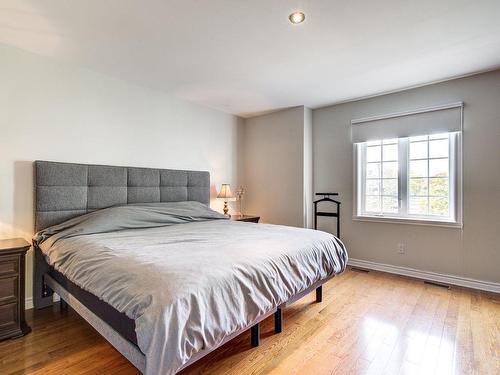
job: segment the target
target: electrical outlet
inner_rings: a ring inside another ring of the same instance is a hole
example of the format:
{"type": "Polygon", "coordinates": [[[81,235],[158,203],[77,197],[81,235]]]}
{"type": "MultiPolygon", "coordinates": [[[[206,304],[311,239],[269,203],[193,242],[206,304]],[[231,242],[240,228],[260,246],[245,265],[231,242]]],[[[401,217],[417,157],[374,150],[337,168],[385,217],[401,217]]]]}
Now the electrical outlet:
{"type": "Polygon", "coordinates": [[[400,243],[398,243],[398,254],[405,254],[406,250],[406,244],[402,242],[400,243]]]}

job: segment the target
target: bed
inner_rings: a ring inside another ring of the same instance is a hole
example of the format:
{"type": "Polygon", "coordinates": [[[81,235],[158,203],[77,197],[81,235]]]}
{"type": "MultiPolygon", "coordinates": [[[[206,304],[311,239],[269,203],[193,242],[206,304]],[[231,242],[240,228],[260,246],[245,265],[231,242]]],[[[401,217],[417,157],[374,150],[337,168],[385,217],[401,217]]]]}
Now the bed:
{"type": "Polygon", "coordinates": [[[175,374],[246,330],[251,329],[252,346],[259,344],[259,322],[274,314],[276,333],[282,330],[282,312],[284,307],[316,289],[317,302],[321,301],[322,284],[345,269],[347,258],[345,247],[337,238],[324,232],[280,226],[231,221],[209,208],[210,177],[208,172],[90,165],[36,161],[35,166],[35,255],[34,302],[36,309],[52,305],[54,291],[70,305],[135,366],[145,374],[175,374]]]}

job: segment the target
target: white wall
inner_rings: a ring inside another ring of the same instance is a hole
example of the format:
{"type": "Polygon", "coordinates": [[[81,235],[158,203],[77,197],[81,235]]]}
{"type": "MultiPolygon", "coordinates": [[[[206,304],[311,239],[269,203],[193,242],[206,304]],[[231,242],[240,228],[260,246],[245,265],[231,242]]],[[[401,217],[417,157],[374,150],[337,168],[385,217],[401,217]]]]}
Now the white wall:
{"type": "MultiPolygon", "coordinates": [[[[342,235],[352,258],[477,279],[500,283],[500,80],[500,71],[493,72],[359,101],[313,110],[314,190],[339,191],[342,204],[342,235]],[[415,109],[459,101],[464,101],[464,230],[437,227],[353,221],[353,149],[350,139],[350,120],[354,119],[415,109]],[[405,256],[397,254],[397,242],[404,242],[408,245],[405,256]]],[[[326,221],[321,221],[323,230],[332,228],[326,221]]]]}
{"type": "MultiPolygon", "coordinates": [[[[100,74],[60,63],[12,48],[0,45],[0,238],[23,237],[30,241],[33,231],[33,183],[32,162],[37,159],[72,162],[182,169],[207,170],[211,172],[212,198],[222,182],[228,182],[235,186],[237,181],[237,143],[240,118],[183,101],[166,94],[132,85],[100,74]]],[[[30,254],[27,264],[27,297],[31,296],[31,281],[32,267],[30,254]]],[[[211,205],[219,210],[221,202],[213,200],[211,205]]]]}
{"type": "Polygon", "coordinates": [[[260,215],[262,222],[303,227],[305,222],[304,197],[306,193],[304,187],[304,167],[305,163],[304,150],[304,139],[306,132],[304,125],[306,111],[305,107],[297,107],[244,120],[243,133],[242,160],[243,181],[246,191],[244,199],[244,214],[260,215]]]}

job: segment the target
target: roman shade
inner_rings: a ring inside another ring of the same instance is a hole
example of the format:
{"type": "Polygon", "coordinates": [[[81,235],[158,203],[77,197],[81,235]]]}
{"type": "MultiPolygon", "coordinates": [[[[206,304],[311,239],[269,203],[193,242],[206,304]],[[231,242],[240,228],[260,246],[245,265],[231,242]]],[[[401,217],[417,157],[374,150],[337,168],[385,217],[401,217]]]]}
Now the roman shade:
{"type": "Polygon", "coordinates": [[[463,102],[413,111],[360,119],[351,121],[351,139],[353,143],[359,143],[374,140],[387,139],[432,134],[452,132],[458,132],[462,130],[462,116],[463,102]]]}

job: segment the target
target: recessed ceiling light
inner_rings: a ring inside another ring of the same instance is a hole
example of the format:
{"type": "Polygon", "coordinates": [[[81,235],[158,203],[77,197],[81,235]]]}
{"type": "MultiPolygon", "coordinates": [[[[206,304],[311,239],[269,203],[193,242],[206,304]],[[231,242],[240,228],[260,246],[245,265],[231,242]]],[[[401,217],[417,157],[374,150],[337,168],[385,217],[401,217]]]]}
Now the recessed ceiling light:
{"type": "Polygon", "coordinates": [[[300,11],[295,11],[297,12],[294,12],[289,15],[289,19],[292,24],[298,24],[302,23],[305,19],[305,15],[304,13],[300,11]]]}

